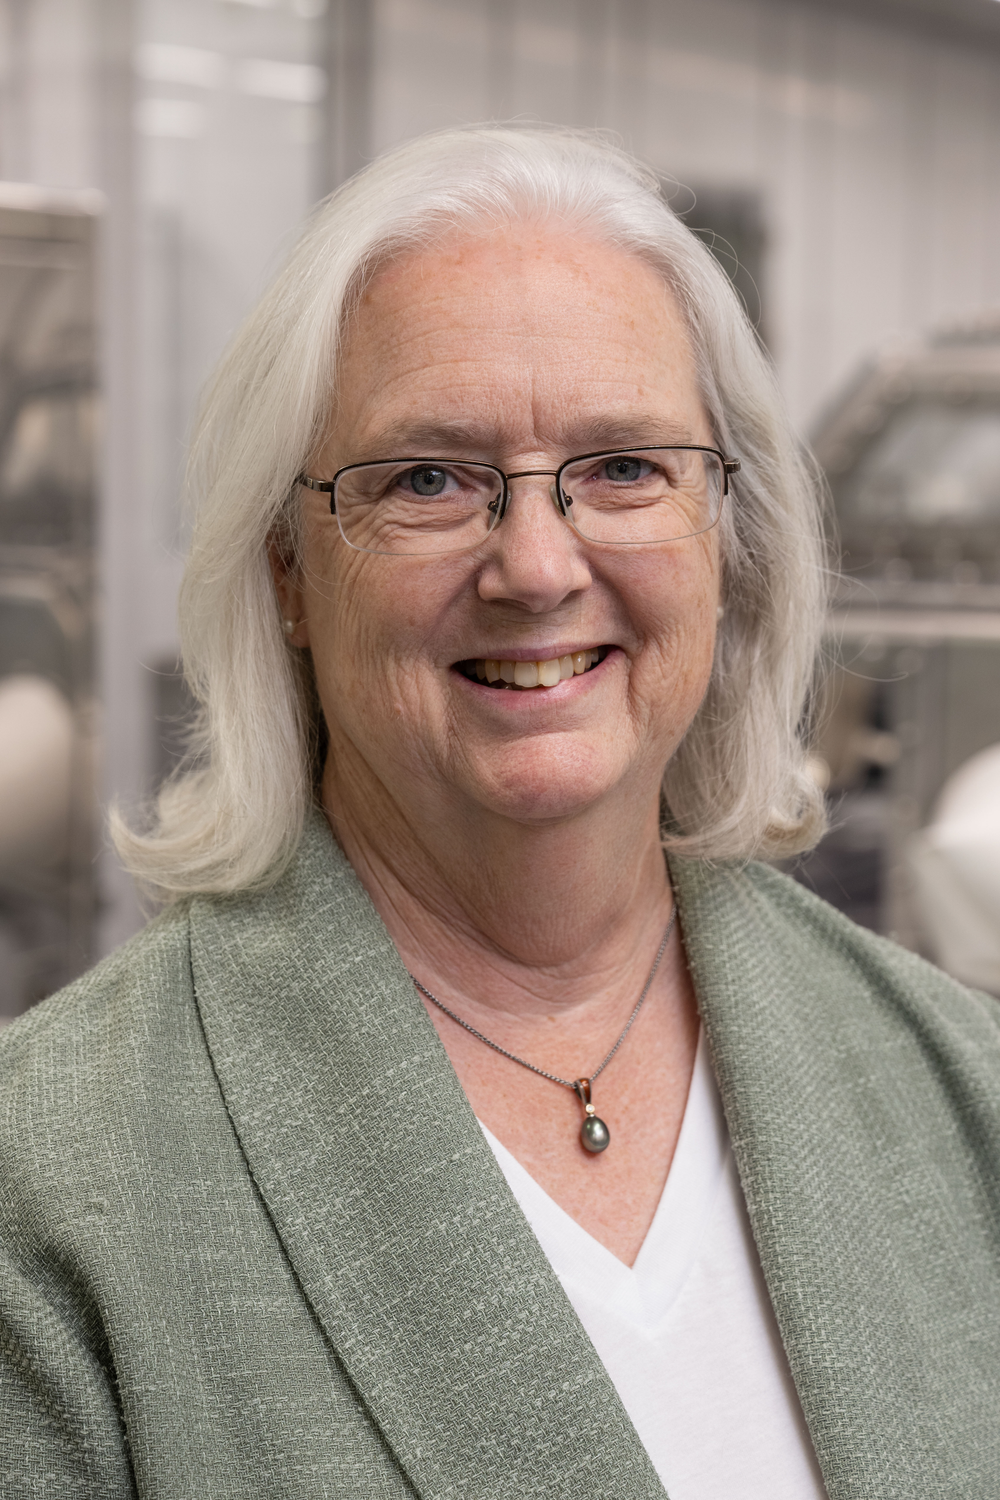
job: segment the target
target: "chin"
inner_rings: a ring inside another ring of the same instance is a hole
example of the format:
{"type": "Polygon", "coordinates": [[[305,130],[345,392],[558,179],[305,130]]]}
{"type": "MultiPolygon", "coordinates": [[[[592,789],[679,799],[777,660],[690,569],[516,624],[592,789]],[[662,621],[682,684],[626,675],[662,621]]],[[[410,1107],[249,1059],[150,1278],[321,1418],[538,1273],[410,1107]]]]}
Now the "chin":
{"type": "Polygon", "coordinates": [[[551,744],[541,750],[507,751],[500,771],[493,765],[483,766],[483,775],[466,787],[474,800],[489,811],[519,823],[543,825],[567,820],[586,812],[619,784],[624,769],[620,764],[611,766],[600,754],[576,751],[560,756],[551,744]]]}

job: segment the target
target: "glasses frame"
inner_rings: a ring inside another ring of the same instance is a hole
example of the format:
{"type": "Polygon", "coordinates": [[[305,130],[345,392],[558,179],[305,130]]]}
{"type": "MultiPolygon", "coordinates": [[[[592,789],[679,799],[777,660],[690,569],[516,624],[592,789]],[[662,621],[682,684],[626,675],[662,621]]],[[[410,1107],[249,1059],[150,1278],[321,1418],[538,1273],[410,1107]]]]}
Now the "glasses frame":
{"type": "Polygon", "coordinates": [[[304,473],[298,474],[296,482],[313,491],[330,495],[330,514],[337,519],[339,532],[346,545],[354,550],[389,556],[442,556],[448,553],[474,550],[482,541],[439,552],[427,553],[392,553],[358,547],[346,537],[336,505],[336,488],[343,476],[357,470],[390,464],[443,465],[450,463],[465,463],[494,472],[501,484],[501,495],[487,506],[493,517],[483,540],[495,533],[506,513],[511,499],[510,480],[526,477],[547,477],[555,479],[549,492],[559,514],[570,523],[581,538],[595,545],[618,546],[661,545],[666,542],[683,540],[712,529],[721,518],[721,503],[730,493],[729,479],[741,470],[741,461],[727,456],[718,448],[691,444],[655,444],[638,447],[616,448],[576,455],[566,460],[555,470],[533,470],[505,472],[496,465],[479,460],[421,456],[408,456],[343,465],[330,480],[317,479],[304,473]],[[689,451],[711,453],[719,459],[724,477],[719,514],[708,526],[678,537],[630,542],[595,542],[576,527],[571,512],[572,498],[563,494],[562,477],[567,469],[581,462],[630,454],[660,451],[689,451]]]}

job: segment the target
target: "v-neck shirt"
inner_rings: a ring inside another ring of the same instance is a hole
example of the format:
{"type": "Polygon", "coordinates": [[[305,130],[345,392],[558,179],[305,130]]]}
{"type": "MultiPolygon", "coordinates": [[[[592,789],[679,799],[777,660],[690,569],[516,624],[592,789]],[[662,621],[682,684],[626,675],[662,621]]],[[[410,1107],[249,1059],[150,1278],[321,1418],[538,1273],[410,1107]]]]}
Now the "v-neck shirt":
{"type": "Polygon", "coordinates": [[[679,1138],[663,1194],[634,1266],[629,1268],[588,1233],[550,1197],[484,1125],[483,1131],[519,1204],[611,1378],[671,1500],[826,1500],[823,1484],[785,1356],[751,1232],[717,1088],[702,1033],[679,1138]]]}

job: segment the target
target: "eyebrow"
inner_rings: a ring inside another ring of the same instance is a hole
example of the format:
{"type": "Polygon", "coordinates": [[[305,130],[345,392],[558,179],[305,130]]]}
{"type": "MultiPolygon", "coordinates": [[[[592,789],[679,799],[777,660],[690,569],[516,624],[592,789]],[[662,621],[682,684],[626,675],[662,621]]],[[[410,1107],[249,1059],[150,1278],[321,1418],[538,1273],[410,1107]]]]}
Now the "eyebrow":
{"type": "MultiPolygon", "coordinates": [[[[381,430],[363,445],[364,451],[351,457],[348,462],[374,461],[396,457],[418,457],[449,456],[490,461],[505,445],[497,429],[487,425],[456,420],[400,422],[381,430]]],[[[608,416],[568,425],[553,446],[557,450],[564,450],[565,457],[620,448],[693,444],[695,440],[689,428],[650,414],[608,416]]]]}

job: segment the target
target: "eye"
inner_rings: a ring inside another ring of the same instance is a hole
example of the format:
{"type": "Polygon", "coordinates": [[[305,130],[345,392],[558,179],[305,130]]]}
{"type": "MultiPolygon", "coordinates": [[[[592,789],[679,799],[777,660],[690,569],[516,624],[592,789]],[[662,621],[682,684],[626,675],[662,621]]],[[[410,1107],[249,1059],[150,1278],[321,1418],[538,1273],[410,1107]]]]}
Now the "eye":
{"type": "Polygon", "coordinates": [[[446,470],[430,466],[424,466],[410,471],[404,478],[414,493],[423,497],[433,497],[439,495],[444,491],[447,480],[446,470]]]}
{"type": "Polygon", "coordinates": [[[649,464],[636,457],[627,455],[618,455],[604,464],[603,468],[605,477],[609,480],[616,483],[631,483],[643,476],[643,471],[649,469],[649,464]]]}

